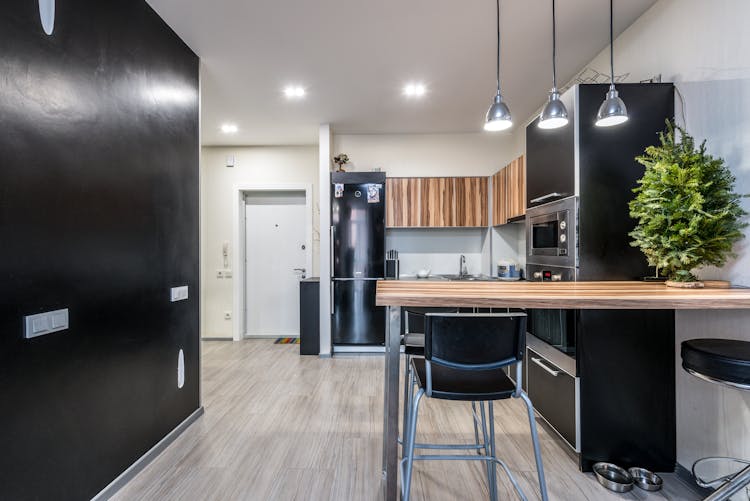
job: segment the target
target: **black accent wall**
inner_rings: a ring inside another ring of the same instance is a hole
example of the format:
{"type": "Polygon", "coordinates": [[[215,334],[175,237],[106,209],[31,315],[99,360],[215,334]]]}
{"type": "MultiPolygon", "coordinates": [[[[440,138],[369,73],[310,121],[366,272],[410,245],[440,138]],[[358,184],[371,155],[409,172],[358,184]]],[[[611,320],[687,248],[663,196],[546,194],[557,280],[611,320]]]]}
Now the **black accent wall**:
{"type": "Polygon", "coordinates": [[[44,35],[35,0],[5,0],[0,18],[0,296],[0,499],[83,500],[95,495],[199,407],[198,212],[198,58],[142,0],[58,0],[54,35],[44,35]],[[60,308],[70,308],[70,330],[29,340],[23,339],[23,316],[60,308]],[[170,303],[169,288],[188,284],[190,297],[186,301],[170,303]],[[185,350],[185,386],[177,388],[177,361],[179,348],[185,350]]]}

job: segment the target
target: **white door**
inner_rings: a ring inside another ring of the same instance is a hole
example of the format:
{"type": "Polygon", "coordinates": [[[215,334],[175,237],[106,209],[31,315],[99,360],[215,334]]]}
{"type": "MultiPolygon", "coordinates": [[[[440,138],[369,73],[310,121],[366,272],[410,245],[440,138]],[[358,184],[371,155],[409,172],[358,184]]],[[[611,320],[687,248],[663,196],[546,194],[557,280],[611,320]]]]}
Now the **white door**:
{"type": "Polygon", "coordinates": [[[283,337],[299,335],[299,281],[305,274],[310,275],[310,270],[305,270],[308,250],[306,246],[307,222],[304,192],[257,192],[246,196],[246,299],[245,336],[274,336],[283,337]]]}

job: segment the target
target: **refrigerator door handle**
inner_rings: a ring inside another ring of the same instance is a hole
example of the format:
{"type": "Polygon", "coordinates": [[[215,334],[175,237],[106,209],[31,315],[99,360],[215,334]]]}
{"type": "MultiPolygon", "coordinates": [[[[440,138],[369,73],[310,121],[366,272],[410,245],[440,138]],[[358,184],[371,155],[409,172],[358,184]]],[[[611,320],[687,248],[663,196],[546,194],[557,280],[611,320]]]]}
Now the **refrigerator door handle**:
{"type": "Polygon", "coordinates": [[[334,277],[334,242],[335,230],[335,226],[332,225],[330,228],[330,277],[334,277]]]}
{"type": "Polygon", "coordinates": [[[331,315],[335,315],[334,306],[334,283],[332,280],[329,287],[330,291],[330,303],[331,315]]]}

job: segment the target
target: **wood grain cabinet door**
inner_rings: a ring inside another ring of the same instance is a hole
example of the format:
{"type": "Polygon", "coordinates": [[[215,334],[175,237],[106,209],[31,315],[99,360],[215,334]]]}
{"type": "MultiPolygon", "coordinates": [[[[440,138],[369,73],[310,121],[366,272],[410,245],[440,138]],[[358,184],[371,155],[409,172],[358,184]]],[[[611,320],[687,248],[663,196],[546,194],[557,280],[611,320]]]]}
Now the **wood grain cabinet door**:
{"type": "Polygon", "coordinates": [[[454,201],[454,178],[420,178],[421,192],[421,226],[430,227],[445,227],[456,226],[456,207],[454,201]]]}
{"type": "Polygon", "coordinates": [[[420,204],[421,200],[420,189],[420,178],[386,178],[386,227],[413,227],[422,225],[420,217],[420,204]]]}
{"type": "Polygon", "coordinates": [[[507,169],[505,167],[493,175],[492,180],[493,184],[492,191],[492,212],[493,226],[496,226],[506,224],[508,219],[508,204],[507,181],[507,169]]]}
{"type": "Polygon", "coordinates": [[[514,160],[509,164],[492,176],[493,188],[492,203],[493,225],[496,226],[505,224],[512,218],[525,215],[526,209],[526,172],[524,156],[522,155],[514,160]]]}
{"type": "Polygon", "coordinates": [[[525,215],[526,209],[526,172],[524,156],[520,156],[514,160],[506,167],[507,175],[508,196],[507,207],[507,217],[511,218],[525,215]]]}
{"type": "Polygon", "coordinates": [[[488,178],[484,177],[463,177],[459,178],[453,178],[455,195],[455,201],[456,217],[454,226],[479,227],[488,225],[488,178]]]}

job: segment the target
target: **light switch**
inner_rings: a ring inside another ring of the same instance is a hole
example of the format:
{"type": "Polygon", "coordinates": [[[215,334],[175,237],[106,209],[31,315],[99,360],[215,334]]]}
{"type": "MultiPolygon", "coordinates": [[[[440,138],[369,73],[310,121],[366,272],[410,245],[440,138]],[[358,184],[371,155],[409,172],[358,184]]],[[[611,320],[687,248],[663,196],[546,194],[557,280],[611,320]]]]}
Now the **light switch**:
{"type": "Polygon", "coordinates": [[[181,286],[177,287],[170,288],[170,298],[171,302],[186,300],[188,299],[188,286],[181,286]]]}
{"type": "Polygon", "coordinates": [[[69,312],[67,308],[58,310],[31,315],[24,317],[24,338],[28,339],[68,329],[69,327],[69,312]]]}

